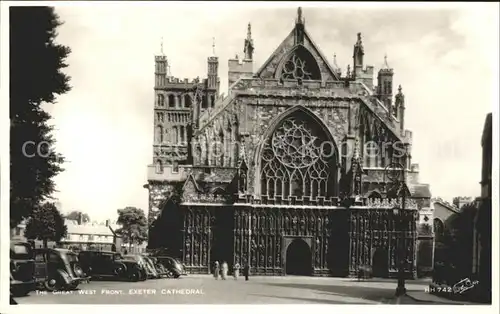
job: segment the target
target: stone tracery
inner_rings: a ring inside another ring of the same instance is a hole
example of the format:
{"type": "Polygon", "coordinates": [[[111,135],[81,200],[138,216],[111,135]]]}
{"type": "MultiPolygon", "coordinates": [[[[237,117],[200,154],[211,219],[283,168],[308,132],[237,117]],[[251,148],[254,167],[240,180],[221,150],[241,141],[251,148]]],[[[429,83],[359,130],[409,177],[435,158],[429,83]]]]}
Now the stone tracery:
{"type": "Polygon", "coordinates": [[[319,196],[325,197],[332,195],[331,187],[335,177],[334,151],[324,149],[332,146],[321,144],[328,139],[324,133],[314,129],[309,121],[292,116],[282,122],[265,144],[262,154],[262,168],[261,176],[262,194],[272,198],[278,196],[286,199],[291,196],[300,197],[307,196],[313,199],[319,196]]]}

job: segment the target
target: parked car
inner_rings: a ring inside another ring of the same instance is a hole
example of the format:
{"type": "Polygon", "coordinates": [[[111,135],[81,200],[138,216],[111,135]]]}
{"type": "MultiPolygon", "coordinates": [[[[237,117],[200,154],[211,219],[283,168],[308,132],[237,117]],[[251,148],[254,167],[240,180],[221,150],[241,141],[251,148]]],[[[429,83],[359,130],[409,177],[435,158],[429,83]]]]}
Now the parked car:
{"type": "Polygon", "coordinates": [[[31,291],[35,290],[38,282],[42,282],[44,278],[44,274],[38,275],[35,270],[35,264],[32,246],[27,242],[15,241],[10,243],[10,294],[15,297],[28,295],[31,291]]]}
{"type": "Polygon", "coordinates": [[[125,255],[122,257],[126,260],[134,261],[141,265],[145,269],[146,277],[149,278],[155,278],[159,277],[154,267],[148,263],[147,259],[143,256],[138,254],[128,254],[130,255],[125,255]]]}
{"type": "Polygon", "coordinates": [[[73,290],[77,288],[81,282],[89,282],[90,276],[85,273],[84,272],[80,264],[77,254],[69,250],[60,248],[51,249],[47,248],[40,248],[34,250],[35,267],[38,271],[39,274],[45,273],[45,281],[40,285],[49,291],[64,290],[73,290]]]}
{"type": "Polygon", "coordinates": [[[163,264],[167,271],[169,277],[179,278],[182,275],[187,275],[187,273],[183,264],[178,260],[172,257],[166,256],[156,256],[156,257],[161,264],[163,264]]]}
{"type": "Polygon", "coordinates": [[[154,278],[161,278],[162,276],[158,270],[158,269],[153,261],[150,256],[143,255],[143,257],[147,264],[151,270],[151,274],[152,272],[154,274],[154,278]]]}
{"type": "Polygon", "coordinates": [[[156,257],[148,256],[154,265],[158,273],[161,277],[166,276],[169,274],[167,268],[161,263],[160,263],[156,257]]]}
{"type": "Polygon", "coordinates": [[[141,281],[146,279],[146,271],[143,265],[134,260],[126,259],[119,253],[110,251],[80,251],[79,256],[80,262],[83,270],[93,278],[98,279],[108,278],[120,280],[137,281],[141,281]]]}

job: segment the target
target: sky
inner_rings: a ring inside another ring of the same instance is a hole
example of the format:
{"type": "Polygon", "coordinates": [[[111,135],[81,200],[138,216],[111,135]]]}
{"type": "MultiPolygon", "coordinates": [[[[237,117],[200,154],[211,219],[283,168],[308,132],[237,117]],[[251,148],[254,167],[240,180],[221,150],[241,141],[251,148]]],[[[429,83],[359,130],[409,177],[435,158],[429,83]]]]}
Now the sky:
{"type": "MultiPolygon", "coordinates": [[[[182,78],[206,77],[207,57],[212,54],[212,42],[215,37],[222,91],[227,93],[227,60],[237,54],[242,55],[247,23],[251,23],[255,48],[254,67],[255,72],[293,28],[297,9],[295,4],[232,4],[228,2],[216,4],[179,4],[163,2],[138,5],[130,2],[99,4],[94,2],[81,5],[56,4],[56,10],[64,24],[59,28],[57,41],[72,48],[65,72],[71,76],[72,90],[58,98],[57,103],[46,107],[52,115],[55,128],[56,149],[68,159],[64,172],[55,179],[59,192],[55,194],[61,204],[63,212],[78,210],[88,213],[92,220],[116,219],[119,207],[134,206],[147,210],[148,202],[146,166],[152,162],[154,85],[154,55],[160,53],[161,40],[163,36],[163,50],[170,62],[172,75],[182,78]]],[[[455,196],[478,196],[480,192],[481,155],[480,140],[486,114],[493,108],[494,80],[498,81],[498,5],[486,3],[450,8],[427,5],[426,9],[411,7],[367,6],[359,4],[323,7],[304,6],[305,27],[331,64],[335,52],[338,65],[345,69],[352,61],[352,52],[358,31],[362,33],[365,52],[365,64],[374,66],[376,71],[381,67],[386,53],[389,65],[394,69],[394,90],[401,83],[406,99],[406,128],[413,132],[412,162],[420,164],[420,182],[431,184],[431,194],[450,200],[455,196]]]]}

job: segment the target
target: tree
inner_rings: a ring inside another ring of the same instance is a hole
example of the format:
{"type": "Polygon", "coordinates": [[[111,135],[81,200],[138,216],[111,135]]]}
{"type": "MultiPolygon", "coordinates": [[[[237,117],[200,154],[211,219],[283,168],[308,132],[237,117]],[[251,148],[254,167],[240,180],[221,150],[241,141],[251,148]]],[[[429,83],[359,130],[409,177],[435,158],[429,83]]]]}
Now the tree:
{"type": "Polygon", "coordinates": [[[51,195],[55,190],[55,184],[53,178],[63,170],[62,165],[65,159],[54,151],[55,141],[51,134],[54,127],[48,124],[51,117],[41,106],[45,103],[55,103],[56,95],[64,94],[70,90],[69,77],[60,71],[68,65],[64,62],[71,50],[67,47],[54,42],[57,35],[56,30],[62,23],[52,7],[11,7],[9,12],[10,36],[10,117],[11,125],[10,136],[10,226],[14,227],[25,218],[29,217],[34,209],[41,205],[45,201],[51,199],[51,195]]]}
{"type": "Polygon", "coordinates": [[[90,222],[90,218],[89,215],[80,211],[71,211],[70,213],[65,216],[65,218],[78,221],[79,221],[79,223],[81,218],[81,222],[84,223],[90,222]]]}
{"type": "Polygon", "coordinates": [[[141,244],[147,239],[148,225],[144,210],[133,207],[126,207],[126,208],[118,210],[118,218],[117,222],[121,227],[115,232],[123,238],[124,242],[129,243],[129,252],[133,243],[141,244]]]}
{"type": "Polygon", "coordinates": [[[440,272],[447,272],[439,275],[446,277],[449,284],[470,276],[472,271],[473,238],[474,218],[477,211],[477,207],[474,203],[464,204],[459,213],[452,214],[446,221],[444,231],[441,241],[436,242],[434,259],[438,266],[440,272]]]}
{"type": "Polygon", "coordinates": [[[64,219],[62,215],[53,203],[48,202],[35,208],[27,222],[25,234],[28,239],[33,239],[42,240],[44,247],[47,247],[48,240],[58,242],[67,235],[67,227],[64,223],[64,219]]]}

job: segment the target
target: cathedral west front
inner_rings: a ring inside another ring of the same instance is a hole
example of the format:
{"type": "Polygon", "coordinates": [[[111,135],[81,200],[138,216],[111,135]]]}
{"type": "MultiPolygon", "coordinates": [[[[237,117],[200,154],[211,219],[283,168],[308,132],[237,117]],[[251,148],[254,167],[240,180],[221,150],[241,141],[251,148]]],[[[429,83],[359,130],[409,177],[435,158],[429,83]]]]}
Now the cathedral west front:
{"type": "Polygon", "coordinates": [[[421,225],[427,223],[421,212],[430,205],[429,186],[419,182],[418,166],[411,161],[412,133],[405,129],[405,99],[402,88],[393,86],[394,70],[385,63],[375,76],[374,67],[365,65],[362,34],[353,35],[353,63],[344,71],[326,59],[307,31],[302,11],[299,7],[291,32],[258,70],[253,63],[254,44],[249,23],[243,48],[244,58],[228,60],[229,91],[224,97],[220,92],[217,56],[208,57],[206,79],[179,79],[170,75],[166,56],[155,56],[155,127],[152,164],[148,166],[149,216],[149,249],[161,248],[183,261],[190,273],[209,273],[215,261],[226,261],[229,265],[249,263],[252,274],[272,275],[353,276],[361,267],[370,266],[375,277],[395,277],[400,260],[404,262],[409,277],[432,269],[432,235],[420,233],[421,225]],[[393,165],[401,165],[397,172],[393,165]]]}

